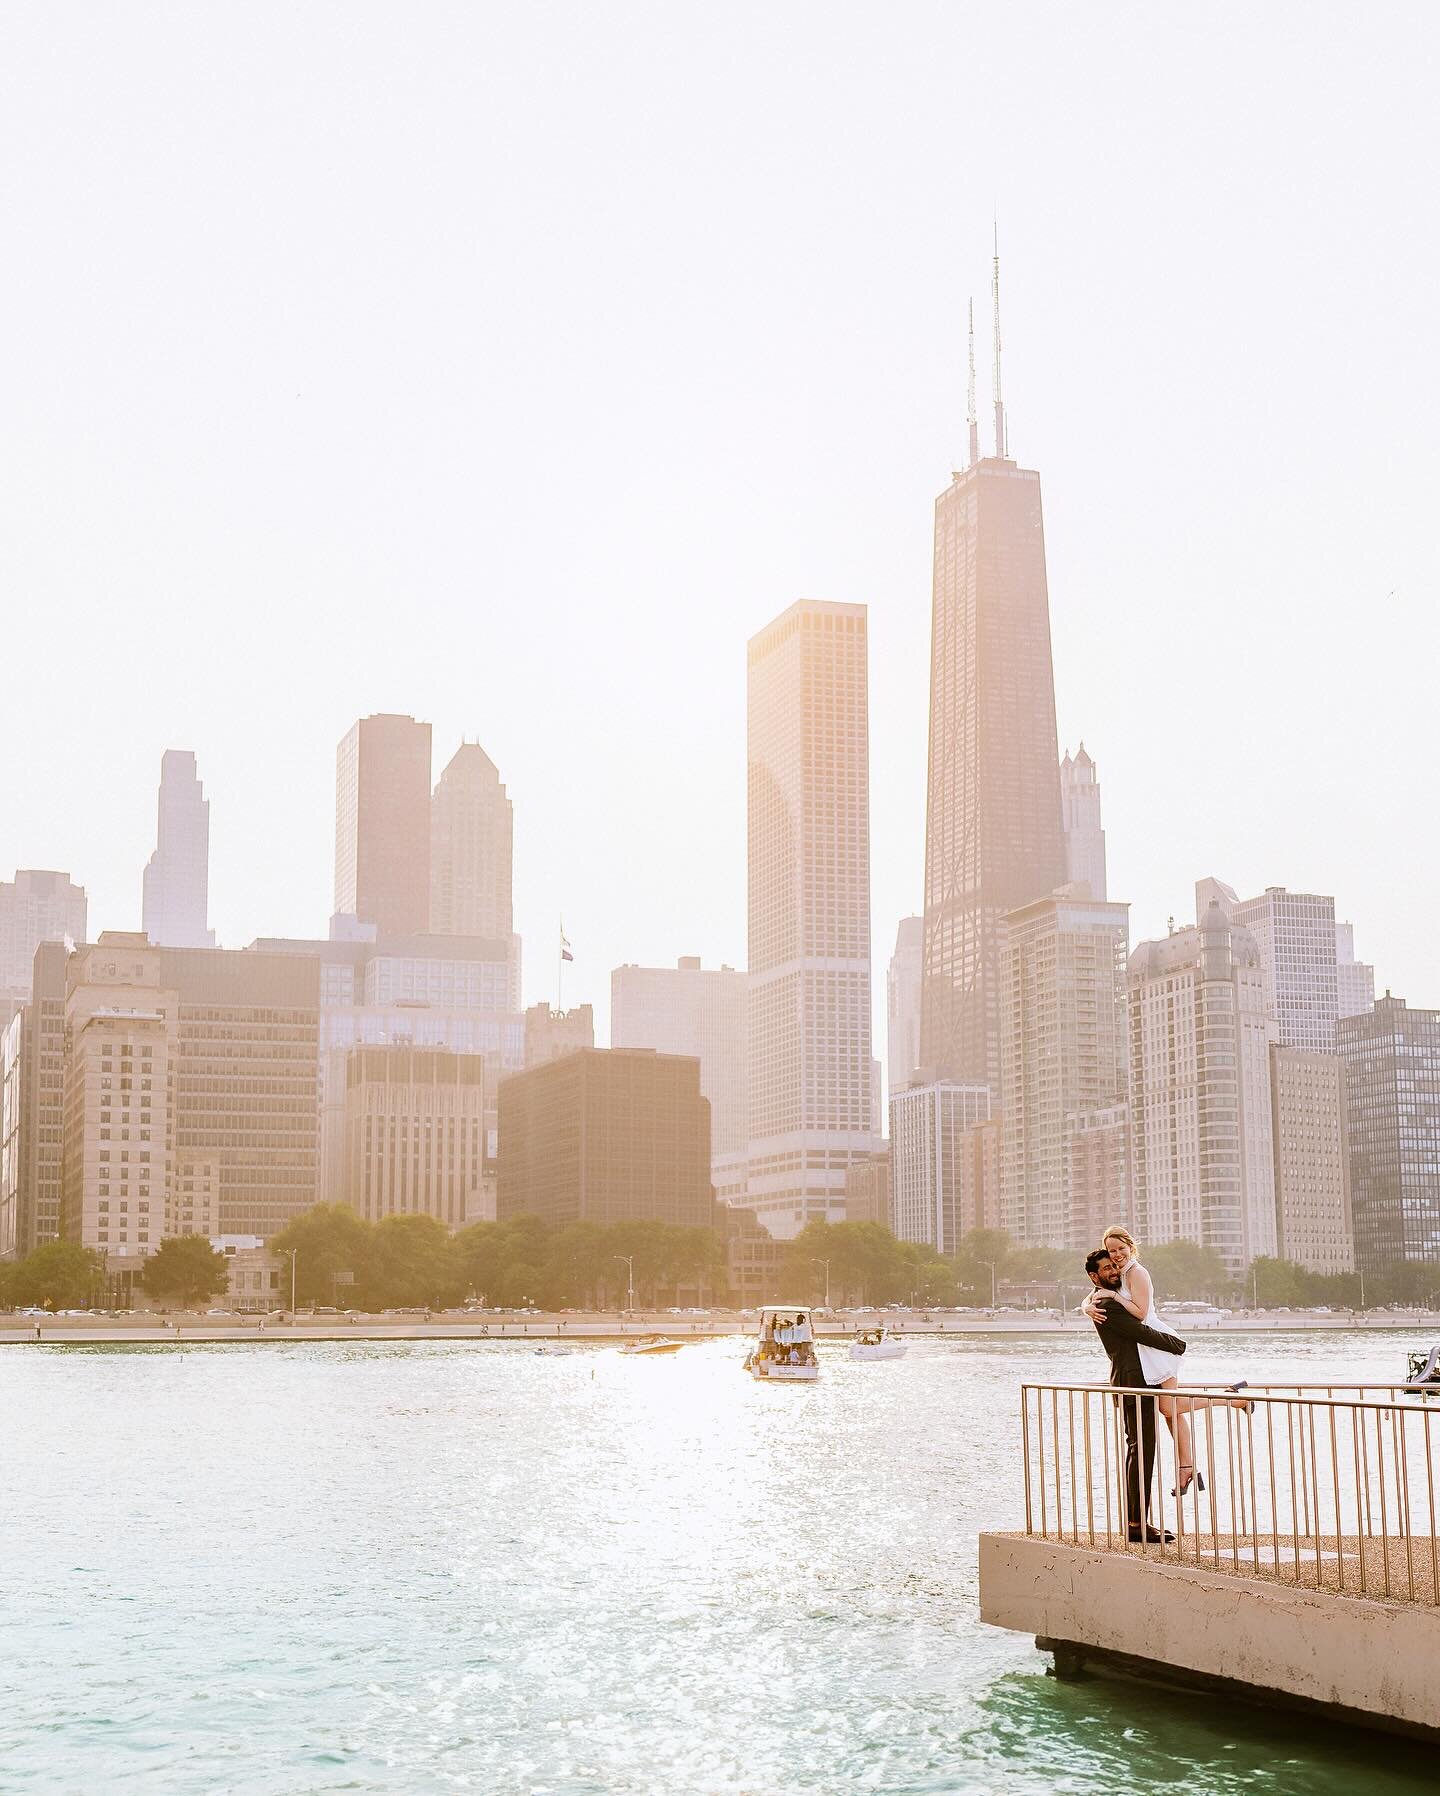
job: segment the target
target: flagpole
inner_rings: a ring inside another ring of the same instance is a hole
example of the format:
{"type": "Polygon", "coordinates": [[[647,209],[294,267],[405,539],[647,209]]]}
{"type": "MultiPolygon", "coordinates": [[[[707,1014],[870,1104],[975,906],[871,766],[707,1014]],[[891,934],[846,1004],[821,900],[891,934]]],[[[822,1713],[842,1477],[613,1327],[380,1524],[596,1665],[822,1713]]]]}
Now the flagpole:
{"type": "Polygon", "coordinates": [[[559,920],[559,938],[557,946],[557,1012],[563,1013],[563,967],[564,945],[563,916],[559,920]]]}

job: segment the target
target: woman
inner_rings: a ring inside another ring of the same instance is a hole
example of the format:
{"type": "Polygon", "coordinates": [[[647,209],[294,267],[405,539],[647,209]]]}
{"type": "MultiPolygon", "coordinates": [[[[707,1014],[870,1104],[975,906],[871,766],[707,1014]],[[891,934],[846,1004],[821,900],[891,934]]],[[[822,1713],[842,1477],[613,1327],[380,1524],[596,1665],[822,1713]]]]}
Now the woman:
{"type": "MultiPolygon", "coordinates": [[[[1177,1332],[1155,1309],[1153,1286],[1149,1273],[1140,1262],[1134,1238],[1124,1228],[1114,1224],[1106,1230],[1102,1243],[1121,1279],[1120,1291],[1109,1294],[1109,1301],[1118,1301],[1139,1321],[1160,1331],[1177,1332]]],[[[1217,1403],[1251,1412],[1254,1404],[1242,1397],[1231,1399],[1184,1398],[1162,1395],[1157,1402],[1174,1440],[1178,1475],[1173,1495],[1184,1496],[1195,1482],[1199,1491],[1206,1489],[1203,1475],[1197,1474],[1189,1416],[1192,1409],[1217,1403]]],[[[1136,1344],[1146,1383],[1170,1393],[1178,1389],[1179,1357],[1162,1349],[1136,1344]]],[[[1096,1318],[1095,1303],[1101,1293],[1092,1292],[1082,1307],[1092,1320],[1096,1318]]],[[[1230,1388],[1237,1393],[1246,1386],[1243,1380],[1230,1388]]]]}

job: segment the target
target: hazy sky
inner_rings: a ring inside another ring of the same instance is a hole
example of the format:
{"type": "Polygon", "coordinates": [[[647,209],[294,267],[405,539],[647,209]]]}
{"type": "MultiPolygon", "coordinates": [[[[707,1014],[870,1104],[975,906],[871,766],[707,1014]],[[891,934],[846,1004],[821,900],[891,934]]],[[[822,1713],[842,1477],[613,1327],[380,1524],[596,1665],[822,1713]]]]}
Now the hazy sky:
{"type": "Polygon", "coordinates": [[[397,709],[434,722],[437,774],[463,733],[485,744],[516,801],[516,896],[529,1000],[553,995],[558,912],[577,950],[565,996],[608,1008],[608,971],[622,960],[744,963],[744,641],[801,595],[870,606],[876,979],[922,882],[932,503],[964,446],[964,303],[987,320],[991,211],[1000,216],[1011,449],[1043,475],[1061,746],[1086,739],[1102,775],[1113,897],[1131,900],[1133,940],[1191,916],[1195,876],[1332,891],[1383,984],[1437,1005],[1437,424],[1437,11],[1434,7],[720,4],[257,4],[10,5],[0,15],[0,237],[6,248],[0,429],[1,877],[15,865],[66,867],[91,891],[91,929],[137,926],[162,750],[193,747],[212,802],[212,921],[227,946],[264,934],[323,934],[332,901],[334,744],[358,714],[397,709]]]}

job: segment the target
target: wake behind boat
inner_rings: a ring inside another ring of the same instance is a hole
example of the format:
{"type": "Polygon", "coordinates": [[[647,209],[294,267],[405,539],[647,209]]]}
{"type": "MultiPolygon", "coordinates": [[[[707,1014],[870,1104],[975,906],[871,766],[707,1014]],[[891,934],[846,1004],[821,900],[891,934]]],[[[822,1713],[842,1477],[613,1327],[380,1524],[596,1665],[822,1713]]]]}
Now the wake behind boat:
{"type": "Polygon", "coordinates": [[[758,1338],[743,1365],[753,1378],[773,1382],[812,1382],[818,1378],[819,1365],[814,1346],[814,1332],[809,1307],[783,1304],[778,1306],[766,1306],[761,1312],[758,1338]]]}
{"type": "Polygon", "coordinates": [[[859,1330],[850,1345],[849,1355],[851,1359],[857,1361],[898,1359],[905,1356],[909,1344],[894,1338],[887,1325],[876,1328],[859,1330]]]}

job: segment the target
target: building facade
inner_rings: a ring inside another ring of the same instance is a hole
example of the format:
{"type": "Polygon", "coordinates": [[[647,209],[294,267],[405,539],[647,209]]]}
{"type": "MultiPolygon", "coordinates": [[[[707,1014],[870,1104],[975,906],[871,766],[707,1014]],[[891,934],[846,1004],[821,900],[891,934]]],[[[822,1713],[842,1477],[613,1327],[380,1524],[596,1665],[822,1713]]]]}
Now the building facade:
{"type": "Polygon", "coordinates": [[[153,945],[186,948],[214,947],[214,936],[208,925],[209,800],[205,796],[192,751],[168,750],[163,754],[158,802],[157,847],[145,869],[143,881],[142,930],[153,945]]]}
{"type": "Polygon", "coordinates": [[[1102,1243],[1104,1231],[1115,1222],[1129,1228],[1133,1221],[1129,1177],[1129,1103],[1121,1102],[1112,1105],[1073,1111],[1066,1117],[1065,1138],[1067,1205],[1072,1243],[1087,1250],[1102,1243]]]}
{"type": "Polygon", "coordinates": [[[524,1013],[524,1066],[528,1069],[575,1052],[594,1048],[593,1006],[587,1004],[573,1007],[567,1011],[552,1009],[546,1002],[529,1007],[524,1013]]]}
{"type": "Polygon", "coordinates": [[[41,943],[83,942],[86,934],[87,900],[84,888],[73,884],[67,872],[21,869],[10,882],[0,881],[0,998],[26,1002],[31,996],[36,952],[41,943]]]}
{"type": "Polygon", "coordinates": [[[924,942],[924,917],[911,917],[900,920],[895,945],[887,971],[887,1091],[891,1095],[909,1085],[920,1063],[920,1027],[924,942]]]}
{"type": "Polygon", "coordinates": [[[22,1011],[19,1050],[19,1138],[16,1168],[16,1255],[22,1258],[40,1245],[59,1238],[62,1200],[64,1099],[66,966],[70,950],[63,941],[42,942],[34,956],[33,995],[22,1011]]]}
{"type": "Polygon", "coordinates": [[[1076,1215],[1067,1178],[1070,1122],[1076,1114],[1108,1108],[1124,1101],[1128,1083],[1128,1050],[1124,988],[1128,941],[1128,906],[1069,895],[1043,898],[1012,912],[1006,917],[999,968],[1000,1110],[1003,1115],[1000,1224],[1021,1244],[1086,1249],[1095,1244],[1087,1209],[1076,1215]]]}
{"type": "Polygon", "coordinates": [[[1440,1265],[1440,1010],[1414,1010],[1387,992],[1368,1014],[1344,1018],[1338,1028],[1339,1052],[1344,1068],[1355,1251],[1360,1269],[1377,1271],[1406,1264],[1440,1265]]]}
{"type": "Polygon", "coordinates": [[[1107,873],[1105,836],[1101,816],[1101,796],[1097,770],[1082,741],[1075,758],[1066,753],[1060,767],[1060,791],[1068,883],[1085,887],[1092,900],[1104,901],[1107,897],[1107,873]]]}
{"type": "Polygon", "coordinates": [[[1214,879],[1203,879],[1196,884],[1196,915],[1203,916],[1212,901],[1236,924],[1248,930],[1260,955],[1268,1004],[1277,1028],[1279,1045],[1328,1053],[1335,1052],[1338,997],[1336,955],[1337,939],[1333,896],[1289,892],[1283,887],[1269,887],[1260,897],[1240,901],[1229,887],[1214,879]]]}
{"type": "Polygon", "coordinates": [[[995,457],[980,459],[973,428],[971,465],[956,474],[935,505],[924,926],[921,1061],[945,1077],[1000,1088],[998,979],[1004,916],[1063,885],[1066,875],[1040,477],[1010,460],[1000,428],[995,457]]]}
{"type": "Polygon", "coordinates": [[[710,1179],[710,1106],[700,1090],[699,1061],[642,1050],[585,1048],[563,1055],[504,1080],[499,1091],[499,1172],[497,1211],[499,1221],[530,1213],[555,1226],[582,1220],[601,1224],[646,1220],[691,1227],[715,1228],[717,1220],[710,1179]]]}
{"type": "Polygon", "coordinates": [[[406,1046],[357,1047],[347,1056],[345,1110],[346,1156],[345,1200],[366,1220],[376,1221],[393,1214],[426,1214],[457,1230],[481,1207],[486,1175],[485,1061],[482,1056],[406,1046]]]}
{"type": "Polygon", "coordinates": [[[845,1195],[845,1219],[849,1222],[873,1223],[893,1231],[893,1211],[891,1199],[890,1157],[888,1150],[853,1160],[847,1169],[845,1195]]]}
{"type": "Polygon", "coordinates": [[[747,1025],[747,975],[727,966],[704,970],[698,957],[682,957],[675,968],[648,968],[629,964],[611,971],[611,1044],[617,1048],[645,1048],[699,1060],[702,1091],[710,1103],[713,1160],[730,1164],[748,1144],[747,1025]]]}
{"type": "Polygon", "coordinates": [[[748,758],[747,799],[749,988],[747,1057],[749,1158],[746,1202],[777,1237],[794,1236],[810,1219],[843,1220],[846,1170],[854,1157],[874,1152],[878,1135],[872,1067],[867,613],[861,605],[799,601],[748,643],[747,716],[748,758]]]}
{"type": "Polygon", "coordinates": [[[1270,1055],[1278,1245],[1280,1256],[1321,1274],[1345,1273],[1355,1269],[1348,1144],[1345,1117],[1343,1064],[1337,1055],[1271,1045],[1270,1055]]]}
{"type": "Polygon", "coordinates": [[[407,716],[376,714],[356,722],[337,747],[334,912],[374,925],[381,935],[421,935],[429,929],[430,909],[431,783],[431,726],[407,716]]]}
{"type": "Polygon", "coordinates": [[[513,807],[495,765],[478,743],[462,743],[436,783],[431,801],[430,930],[436,934],[508,940],[513,932],[513,807]]]}
{"type": "Polygon", "coordinates": [[[1337,1009],[1339,1018],[1366,1014],[1372,1009],[1374,1002],[1374,967],[1356,960],[1353,925],[1347,922],[1336,924],[1337,1009]]]}
{"type": "Polygon", "coordinates": [[[953,1255],[962,1236],[975,1226],[976,1210],[983,1210],[983,1195],[976,1190],[978,1131],[991,1117],[991,1090],[986,1083],[963,1084],[926,1078],[922,1071],[921,1081],[890,1096],[891,1203],[894,1232],[899,1239],[929,1246],[939,1253],[953,1255]]]}
{"type": "Polygon", "coordinates": [[[1218,904],[1211,903],[1200,925],[1136,947],[1128,966],[1129,1088],[1132,1207],[1138,1236],[1145,1246],[1183,1238],[1216,1250],[1232,1276],[1240,1276],[1253,1258],[1277,1252],[1269,1051],[1274,1032],[1259,953],[1248,931],[1230,922],[1218,904]]]}

